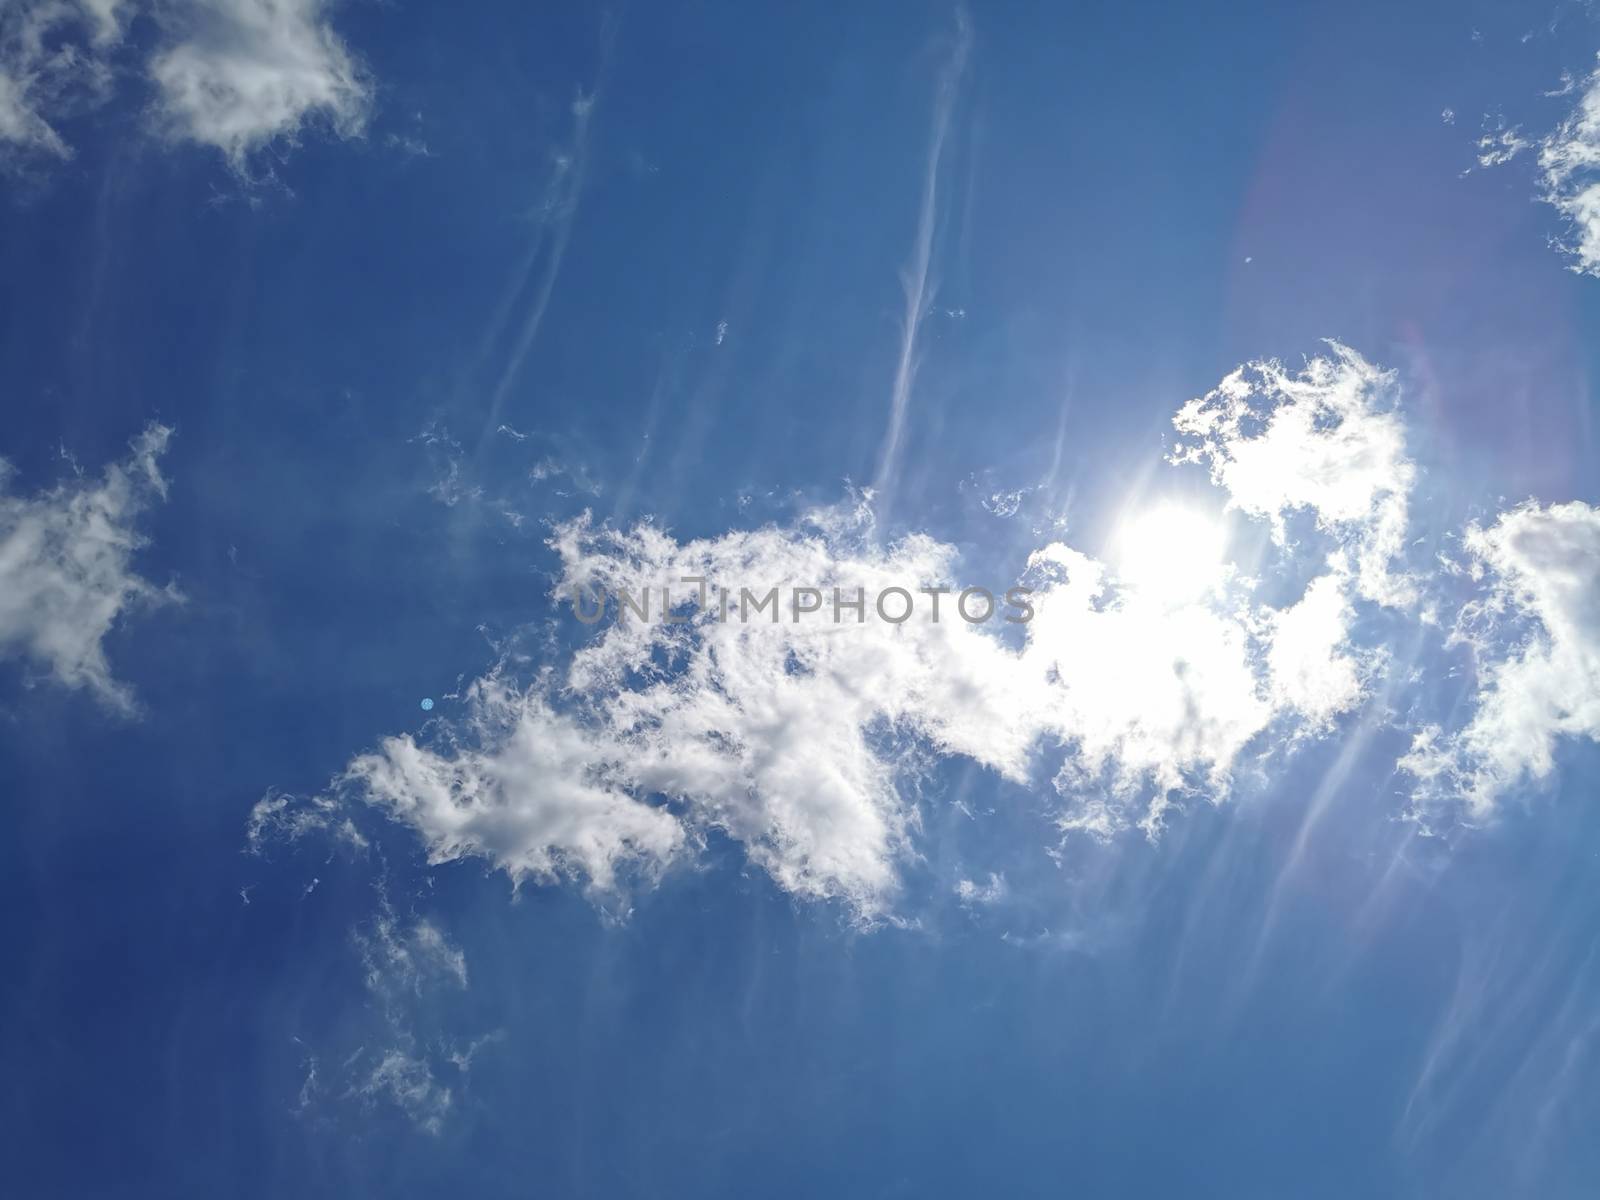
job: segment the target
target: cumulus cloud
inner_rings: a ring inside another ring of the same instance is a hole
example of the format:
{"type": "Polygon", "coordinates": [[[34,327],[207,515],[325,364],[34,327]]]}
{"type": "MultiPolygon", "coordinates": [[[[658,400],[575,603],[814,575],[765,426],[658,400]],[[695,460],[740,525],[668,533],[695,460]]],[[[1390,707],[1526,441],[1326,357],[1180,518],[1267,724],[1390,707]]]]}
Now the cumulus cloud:
{"type": "MultiPolygon", "coordinates": [[[[1025,722],[1008,720],[1026,701],[1008,690],[1019,681],[1004,668],[1007,651],[953,614],[948,597],[941,622],[925,607],[921,616],[898,626],[872,617],[834,624],[829,610],[746,623],[700,619],[682,626],[619,621],[575,657],[566,682],[579,693],[605,696],[605,727],[631,749],[628,762],[637,787],[684,800],[698,820],[733,836],[782,886],[800,896],[841,898],[865,913],[882,910],[898,886],[894,863],[906,851],[916,815],[896,784],[909,762],[900,752],[902,736],[919,736],[946,753],[969,754],[1020,778],[1031,736],[1025,722]]],[[[628,531],[596,530],[583,521],[562,527],[554,542],[564,561],[563,595],[578,587],[615,593],[689,576],[758,592],[802,586],[876,598],[885,588],[933,586],[954,577],[954,549],[921,536],[881,549],[867,535],[868,509],[850,506],[813,512],[798,528],[741,532],[681,544],[650,525],[628,531]]]]}
{"type": "Polygon", "coordinates": [[[1173,604],[1113,588],[1101,563],[1057,543],[1034,553],[1030,564],[1042,582],[1039,619],[1030,627],[1024,659],[1042,670],[1046,686],[1034,704],[1045,733],[1064,742],[1070,751],[1056,777],[1056,787],[1072,802],[1062,826],[1105,837],[1134,821],[1152,836],[1159,830],[1172,795],[1189,791],[1220,798],[1229,792],[1233,762],[1246,745],[1268,725],[1273,715],[1256,670],[1248,621],[1208,602],[1173,604]]]}
{"type": "Polygon", "coordinates": [[[1465,727],[1452,733],[1432,725],[1422,730],[1400,765],[1417,779],[1417,801],[1425,808],[1441,800],[1463,800],[1471,817],[1488,818],[1502,798],[1523,782],[1544,780],[1554,771],[1556,746],[1564,739],[1600,740],[1600,509],[1575,502],[1544,507],[1532,503],[1501,515],[1491,527],[1470,527],[1465,541],[1474,573],[1483,582],[1484,594],[1464,609],[1454,636],[1472,648],[1478,661],[1479,685],[1474,711],[1465,727]]]}
{"type": "Polygon", "coordinates": [[[1583,94],[1573,110],[1539,146],[1539,163],[1545,199],[1562,213],[1569,225],[1570,236],[1563,248],[1570,255],[1574,271],[1600,277],[1600,68],[1586,79],[1583,94]]]}
{"type": "Polygon", "coordinates": [[[1280,545],[1288,541],[1288,517],[1307,512],[1338,547],[1331,564],[1338,573],[1353,572],[1358,595],[1385,605],[1405,605],[1415,598],[1414,581],[1393,569],[1406,541],[1409,493],[1416,471],[1407,454],[1394,373],[1380,369],[1346,346],[1330,341],[1331,355],[1311,359],[1300,373],[1290,373],[1278,360],[1255,361],[1232,372],[1214,391],[1185,405],[1173,420],[1181,438],[1172,460],[1207,465],[1214,482],[1228,492],[1232,506],[1252,516],[1267,518],[1280,545]]]}
{"type": "Polygon", "coordinates": [[[88,689],[113,710],[131,714],[135,706],[132,690],[113,679],[103,646],[107,634],[125,613],[178,598],[173,588],[158,588],[132,572],[132,556],[146,541],[136,530],[137,519],[152,500],[165,498],[166,486],[157,465],[171,435],[170,428],[153,423],[133,442],[130,459],[108,467],[98,481],[76,479],[31,497],[9,495],[10,467],[0,459],[0,656],[18,656],[47,672],[59,685],[88,689]]]}
{"type": "Polygon", "coordinates": [[[1035,551],[1025,567],[1031,622],[962,620],[955,591],[944,591],[936,620],[931,589],[956,587],[956,548],[919,534],[885,546],[876,539],[868,500],[812,511],[798,523],[681,542],[657,527],[597,528],[586,517],[557,527],[551,542],[562,562],[558,598],[651,594],[655,619],[611,619],[565,666],[524,690],[495,672],[470,687],[461,720],[437,723],[431,744],[401,735],[352,760],[342,782],[419,834],[434,861],[481,856],[519,879],[577,878],[601,892],[627,878],[653,879],[715,831],[731,839],[782,888],[801,898],[838,900],[865,921],[890,913],[920,825],[916,783],[929,755],[966,757],[1016,782],[1029,782],[1041,757],[1059,757],[1053,781],[1062,799],[1061,828],[1108,836],[1135,823],[1154,835],[1175,795],[1227,796],[1236,759],[1276,720],[1308,714],[1321,724],[1360,700],[1361,680],[1339,674],[1345,602],[1316,592],[1287,613],[1251,606],[1237,586],[1187,601],[1129,586],[1093,558],[1060,543],[1035,551]],[[884,621],[871,599],[900,587],[919,598],[908,620],[884,621]],[[775,587],[781,599],[748,621],[736,614],[775,587]],[[865,594],[869,612],[833,611],[834,589],[845,599],[865,594]],[[817,588],[823,598],[813,611],[793,603],[794,587],[817,588]],[[662,586],[668,586],[676,624],[663,621],[662,586]],[[734,618],[720,620],[723,594],[734,618]]]}
{"type": "MultiPolygon", "coordinates": [[[[997,602],[992,620],[966,620],[957,605],[962,565],[958,548],[921,533],[884,541],[869,491],[801,515],[795,522],[682,541],[650,522],[614,529],[584,516],[554,527],[549,544],[559,560],[555,597],[564,621],[605,595],[611,608],[571,652],[523,685],[503,665],[466,689],[462,711],[354,757],[327,796],[298,807],[269,795],[258,823],[264,831],[341,828],[345,803],[358,798],[416,832],[432,862],[481,857],[519,881],[576,880],[599,897],[652,882],[714,837],[731,840],[781,888],[800,898],[835,901],[864,922],[892,918],[905,865],[916,858],[926,769],[941,757],[964,757],[1017,784],[1054,786],[1056,823],[1064,833],[1107,838],[1134,827],[1157,837],[1171,807],[1189,797],[1220,802],[1230,795],[1242,760],[1324,732],[1364,701],[1381,656],[1351,639],[1357,604],[1409,604],[1415,582],[1400,569],[1412,477],[1391,375],[1339,345],[1295,375],[1275,362],[1249,364],[1179,412],[1177,461],[1203,464],[1236,510],[1267,523],[1281,552],[1296,538],[1320,547],[1322,571],[1281,608],[1261,601],[1256,583],[1225,563],[1134,551],[1109,564],[1061,541],[1033,550],[1012,580],[982,580],[997,602]],[[616,597],[646,595],[647,619],[618,616],[616,597]],[[873,601],[905,588],[890,610],[911,615],[890,621],[873,601]],[[863,612],[837,605],[861,596],[863,612]]],[[[1139,544],[1188,551],[1200,513],[1158,509],[1129,524],[1139,544]]]]}
{"type": "Polygon", "coordinates": [[[252,152],[274,141],[294,139],[308,121],[319,120],[340,137],[356,137],[364,131],[372,98],[371,86],[364,72],[326,18],[331,5],[325,0],[194,0],[168,13],[173,39],[150,61],[149,72],[158,89],[157,115],[168,136],[218,148],[237,167],[243,168],[252,152]]]}
{"type": "Polygon", "coordinates": [[[475,682],[467,697],[468,714],[442,747],[426,747],[409,735],[385,739],[377,751],[352,760],[346,777],[394,819],[415,829],[427,844],[431,861],[444,862],[471,855],[485,857],[505,868],[514,879],[550,882],[562,877],[581,879],[602,892],[613,888],[624,866],[653,877],[683,848],[684,830],[670,813],[636,800],[608,768],[612,747],[592,730],[551,708],[537,688],[522,692],[499,677],[475,682]]]}

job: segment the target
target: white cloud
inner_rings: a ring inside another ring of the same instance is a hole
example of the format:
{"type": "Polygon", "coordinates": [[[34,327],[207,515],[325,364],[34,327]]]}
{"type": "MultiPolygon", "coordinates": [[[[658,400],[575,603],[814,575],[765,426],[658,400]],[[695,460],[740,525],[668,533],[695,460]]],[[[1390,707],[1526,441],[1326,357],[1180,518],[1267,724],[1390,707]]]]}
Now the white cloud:
{"type": "Polygon", "coordinates": [[[1463,610],[1456,639],[1472,646],[1478,660],[1479,688],[1472,717],[1464,728],[1451,734],[1434,725],[1424,729],[1400,765],[1418,779],[1417,800],[1422,809],[1442,800],[1461,799],[1474,819],[1487,818],[1506,794],[1525,781],[1546,779],[1554,769],[1556,744],[1562,739],[1600,740],[1600,509],[1577,502],[1546,507],[1530,504],[1501,515],[1493,527],[1470,527],[1466,539],[1475,572],[1484,582],[1484,596],[1463,610]]]}
{"type": "MultiPolygon", "coordinates": [[[[155,51],[141,67],[157,89],[152,109],[156,127],[166,138],[216,147],[242,173],[254,152],[274,142],[293,142],[309,122],[318,122],[342,138],[363,134],[373,99],[370,78],[327,20],[332,0],[172,0],[146,6],[164,29],[155,51]]],[[[73,152],[57,128],[60,121],[105,100],[115,75],[131,73],[125,34],[136,5],[129,0],[0,0],[0,144],[33,155],[63,160],[73,152]]]]}
{"type": "MultiPolygon", "coordinates": [[[[442,981],[464,990],[469,984],[466,957],[434,922],[422,917],[407,923],[398,917],[380,881],[378,913],[352,936],[362,960],[366,988],[382,1012],[386,1027],[385,1045],[371,1052],[363,1044],[340,1068],[349,1082],[345,1094],[370,1105],[381,1101],[393,1104],[423,1131],[438,1135],[454,1105],[456,1092],[438,1076],[452,1072],[464,1086],[478,1042],[461,1049],[438,1037],[420,1035],[416,1026],[433,1008],[422,1001],[428,991],[442,981]]],[[[302,1095],[302,1109],[309,1091],[315,1091],[315,1058],[302,1095]]]]}
{"type": "Polygon", "coordinates": [[[1007,895],[1007,886],[1004,877],[996,873],[990,873],[987,882],[979,883],[969,879],[960,879],[955,886],[954,891],[961,903],[968,906],[986,906],[996,904],[1007,895]]]}
{"type": "Polygon", "coordinates": [[[1303,714],[1313,725],[1322,726],[1337,714],[1349,710],[1362,695],[1366,672],[1350,651],[1347,634],[1354,614],[1338,576],[1329,574],[1314,579],[1299,602],[1283,611],[1269,613],[1270,643],[1267,658],[1273,696],[1279,704],[1303,714]]]}
{"type": "Polygon", "coordinates": [[[78,5],[89,20],[91,27],[91,41],[101,47],[119,42],[123,36],[131,5],[127,0],[78,0],[78,5]]]}
{"type": "Polygon", "coordinates": [[[1507,127],[1501,119],[1480,137],[1477,143],[1479,165],[1485,168],[1499,166],[1511,161],[1524,151],[1532,147],[1532,143],[1523,137],[1519,127],[1507,127]]]}
{"type": "Polygon", "coordinates": [[[1022,783],[1051,746],[1065,757],[1054,780],[1065,801],[1061,827],[1108,835],[1135,823],[1154,835],[1174,793],[1225,797],[1237,756],[1276,719],[1305,711],[1320,724],[1359,701],[1360,683],[1341,678],[1344,603],[1319,591],[1279,619],[1266,609],[1235,611],[1240,593],[1178,603],[1118,585],[1100,563],[1064,545],[1046,546],[1027,565],[1036,615],[1017,646],[998,636],[1003,624],[963,622],[946,594],[938,622],[925,594],[910,621],[832,619],[833,588],[845,597],[947,584],[956,576],[956,549],[921,535],[880,547],[866,504],[814,511],[802,523],[680,543],[652,525],[614,531],[578,520],[556,528],[563,606],[576,586],[611,595],[651,587],[655,621],[612,621],[572,658],[564,674],[520,691],[495,674],[472,685],[466,717],[433,747],[400,736],[353,760],[344,781],[420,834],[433,861],[480,855],[518,878],[580,877],[601,892],[615,887],[623,870],[651,880],[714,829],[736,841],[782,888],[802,898],[838,900],[865,921],[889,914],[920,823],[913,783],[928,752],[966,757],[1022,783]],[[660,587],[675,585],[675,605],[686,606],[698,589],[683,577],[700,577],[736,591],[811,586],[824,591],[822,611],[747,622],[715,620],[720,603],[680,625],[661,622],[660,587]],[[1275,630],[1270,659],[1260,628],[1275,630]]]}
{"type": "Polygon", "coordinates": [[[1585,82],[1584,91],[1576,107],[1540,145],[1539,160],[1545,200],[1557,208],[1569,222],[1572,237],[1564,248],[1572,257],[1574,270],[1600,277],[1600,70],[1594,71],[1585,82]]]}
{"type": "Polygon", "coordinates": [[[215,147],[236,167],[243,170],[251,153],[276,140],[292,141],[309,120],[319,120],[340,137],[357,137],[365,130],[373,89],[363,70],[326,19],[329,0],[194,0],[165,12],[172,40],[150,60],[149,72],[158,89],[157,117],[167,136],[215,147]]]}
{"type": "Polygon", "coordinates": [[[366,849],[367,841],[336,801],[326,796],[302,798],[274,790],[268,792],[252,807],[247,824],[247,846],[253,854],[264,854],[269,844],[279,841],[291,843],[313,833],[331,833],[336,839],[357,850],[366,849]]]}
{"type": "Polygon", "coordinates": [[[1049,684],[1032,705],[1046,733],[1066,743],[1071,751],[1056,778],[1056,788],[1074,801],[1062,826],[1103,836],[1137,822],[1150,836],[1158,832],[1172,794],[1192,791],[1220,799],[1230,790],[1232,764],[1247,744],[1269,724],[1273,714],[1254,665],[1248,622],[1209,603],[1171,605],[1160,598],[1113,591],[1101,564],[1065,546],[1053,545],[1035,553],[1031,565],[1049,582],[1038,598],[1040,617],[1030,626],[1026,658],[1049,684]]]}
{"type": "Polygon", "coordinates": [[[381,1055],[356,1090],[365,1101],[386,1100],[402,1110],[418,1127],[431,1134],[439,1134],[453,1104],[453,1090],[438,1081],[428,1061],[403,1047],[393,1047],[381,1055]]]}
{"type": "MultiPolygon", "coordinates": [[[[346,795],[358,796],[418,833],[432,862],[479,856],[519,880],[577,879],[600,897],[653,881],[713,836],[725,836],[793,896],[836,901],[863,922],[890,918],[920,831],[920,780],[938,756],[963,756],[1019,784],[1052,779],[1061,830],[1108,838],[1134,826],[1156,837],[1171,806],[1186,797],[1225,800],[1242,759],[1324,731],[1365,699],[1378,655],[1351,642],[1357,602],[1409,603],[1415,584],[1398,570],[1414,468],[1407,456],[1391,376],[1338,345],[1294,376],[1274,362],[1250,364],[1180,412],[1178,462],[1202,462],[1237,510],[1269,523],[1280,548],[1295,534],[1321,547],[1327,568],[1281,609],[1259,602],[1255,584],[1206,547],[1189,546],[1205,517],[1163,509],[1127,528],[1188,553],[1169,565],[1147,554],[1113,568],[1059,541],[1033,551],[1022,574],[1034,615],[1025,625],[961,620],[947,591],[938,620],[926,589],[982,581],[1000,598],[1008,580],[960,581],[957,548],[921,534],[885,544],[876,530],[872,494],[806,513],[794,523],[682,541],[648,522],[626,529],[595,526],[588,516],[554,527],[559,618],[577,632],[572,592],[612,596],[612,611],[572,655],[523,688],[499,668],[467,689],[464,713],[361,753],[304,819],[335,830],[346,795]],[[898,624],[872,613],[873,598],[895,587],[913,593],[912,617],[898,624]],[[776,618],[737,619],[741,588],[783,596],[776,618]],[[649,588],[652,620],[617,620],[614,597],[649,588]],[[832,613],[834,591],[868,597],[863,621],[832,613]],[[794,612],[794,587],[820,589],[816,611],[794,612]],[[677,623],[663,622],[662,586],[671,587],[677,623]],[[731,593],[734,619],[720,620],[719,588],[731,593]],[[696,579],[708,580],[709,607],[696,608],[696,579]]],[[[268,797],[262,829],[294,831],[281,797],[268,797]]]]}
{"type": "Polygon", "coordinates": [[[474,683],[467,698],[469,711],[456,742],[442,750],[427,749],[408,735],[384,739],[378,751],[353,759],[347,773],[372,803],[416,830],[428,846],[431,861],[442,862],[477,854],[502,866],[513,878],[549,882],[561,877],[579,877],[603,892],[616,887],[618,871],[626,865],[650,877],[656,874],[682,849],[685,833],[671,814],[636,800],[606,771],[612,748],[581,724],[554,711],[536,689],[523,693],[495,676],[474,683]]]}
{"type": "Polygon", "coordinates": [[[426,982],[435,977],[447,977],[464,989],[469,984],[464,954],[450,942],[436,924],[420,918],[408,928],[401,926],[385,896],[370,933],[358,931],[356,940],[364,962],[368,987],[376,993],[388,993],[398,990],[419,993],[426,982]]]}
{"type": "Polygon", "coordinates": [[[1181,438],[1172,460],[1208,465],[1213,481],[1229,493],[1232,507],[1269,520],[1280,545],[1288,541],[1287,518],[1297,512],[1311,513],[1321,531],[1335,539],[1340,551],[1333,564],[1337,571],[1353,570],[1358,595],[1385,605],[1407,605],[1415,596],[1413,580],[1393,572],[1393,561],[1403,552],[1406,540],[1408,496],[1416,470],[1406,453],[1404,429],[1396,410],[1395,375],[1376,367],[1348,347],[1330,341],[1331,357],[1312,358],[1301,373],[1291,374],[1276,359],[1248,364],[1229,375],[1214,391],[1185,405],[1173,420],[1181,438]]]}
{"type": "Polygon", "coordinates": [[[43,668],[62,686],[88,688],[110,707],[128,714],[135,708],[131,689],[113,679],[104,651],[103,641],[124,612],[178,598],[173,588],[157,588],[131,571],[132,556],[144,543],[135,521],[152,499],[165,497],[165,484],[156,464],[172,433],[169,428],[152,423],[134,442],[129,460],[108,467],[100,481],[73,480],[30,498],[8,495],[10,467],[0,459],[0,655],[18,655],[43,668]]]}
{"type": "Polygon", "coordinates": [[[13,0],[0,4],[0,143],[53,158],[67,158],[72,151],[55,127],[56,120],[103,98],[109,86],[110,68],[104,53],[120,40],[126,7],[117,0],[13,0]]]}

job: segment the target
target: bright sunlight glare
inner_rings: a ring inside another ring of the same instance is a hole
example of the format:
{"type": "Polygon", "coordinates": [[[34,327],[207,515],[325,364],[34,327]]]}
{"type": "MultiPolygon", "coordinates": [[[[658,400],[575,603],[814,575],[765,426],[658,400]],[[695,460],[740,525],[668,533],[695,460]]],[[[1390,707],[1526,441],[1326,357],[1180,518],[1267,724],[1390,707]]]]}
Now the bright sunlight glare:
{"type": "Polygon", "coordinates": [[[1151,508],[1126,520],[1117,534],[1113,559],[1119,578],[1143,597],[1171,604],[1195,600],[1216,583],[1221,573],[1226,537],[1218,520],[1193,509],[1170,503],[1151,508]]]}

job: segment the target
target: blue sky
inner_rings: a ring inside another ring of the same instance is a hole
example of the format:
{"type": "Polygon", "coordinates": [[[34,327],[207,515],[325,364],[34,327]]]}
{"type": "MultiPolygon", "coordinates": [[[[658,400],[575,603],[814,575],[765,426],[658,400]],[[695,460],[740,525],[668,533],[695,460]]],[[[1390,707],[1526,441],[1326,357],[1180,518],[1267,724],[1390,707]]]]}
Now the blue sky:
{"type": "Polygon", "coordinates": [[[583,1195],[1590,1196],[1600,1175],[1600,821],[1592,804],[1600,774],[1600,26],[1591,5],[816,5],[456,6],[301,0],[0,0],[0,806],[11,826],[0,843],[0,1171],[19,1195],[583,1195]],[[614,597],[688,577],[730,588],[907,589],[911,618],[619,622],[614,597]],[[1030,588],[1031,621],[932,619],[922,587],[1030,588]],[[574,586],[614,602],[598,625],[574,619],[574,586]]]}

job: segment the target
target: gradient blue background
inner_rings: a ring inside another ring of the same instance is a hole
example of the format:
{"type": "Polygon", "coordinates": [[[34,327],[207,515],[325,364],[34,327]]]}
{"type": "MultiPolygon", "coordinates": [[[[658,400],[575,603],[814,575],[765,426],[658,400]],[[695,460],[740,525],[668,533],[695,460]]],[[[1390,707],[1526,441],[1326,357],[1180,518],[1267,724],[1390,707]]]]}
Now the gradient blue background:
{"type": "MultiPolygon", "coordinates": [[[[148,711],[131,724],[0,663],[0,1180],[16,1196],[672,1196],[1589,1196],[1600,1184],[1594,1017],[1600,1010],[1600,754],[1566,746],[1558,785],[1516,806],[1493,836],[1428,841],[1403,824],[1393,761],[1407,740],[1373,713],[1219,810],[1194,805],[1159,843],[1057,844],[1047,797],[947,763],[927,789],[924,861],[909,868],[906,929],[853,932],[837,910],[794,903],[724,846],[608,924],[571,889],[523,889],[471,862],[430,870],[406,833],[372,821],[367,859],[309,844],[265,860],[243,854],[245,816],[267,789],[314,790],[381,735],[422,725],[419,703],[486,669],[499,641],[552,618],[543,521],[581,510],[702,535],[785,515],[871,478],[885,425],[936,81],[956,20],[943,5],[703,3],[627,7],[348,4],[336,23],[381,84],[365,142],[310,138],[276,168],[281,187],[246,189],[213,154],[159,149],[138,134],[138,101],[74,132],[75,160],[0,202],[0,448],[29,490],[61,477],[60,448],[98,470],[153,416],[173,425],[169,500],[149,516],[140,573],[189,596],[118,630],[108,652],[148,711]],[[434,919],[467,954],[472,986],[416,1001],[419,1037],[466,1040],[490,1033],[440,1134],[337,1096],[295,1111],[310,1055],[327,1065],[386,1033],[350,943],[382,884],[398,910],[434,919]],[[570,213],[541,213],[556,153],[573,151],[573,98],[595,91],[582,191],[570,213]],[[496,412],[491,397],[570,217],[538,335],[496,412]],[[1004,871],[1011,901],[972,914],[950,886],[1004,871]],[[471,496],[446,506],[429,494],[452,455],[426,428],[453,438],[471,496]],[[599,496],[527,476],[548,455],[583,468],[599,496]]],[[[977,488],[1032,487],[1092,552],[1129,489],[1201,486],[1159,463],[1173,410],[1250,357],[1306,355],[1333,336],[1402,373],[1412,450],[1425,470],[1414,522],[1429,539],[1520,498],[1600,500],[1594,376],[1600,365],[1600,283],[1570,274],[1546,245],[1555,221],[1517,167],[1467,173],[1482,113],[1528,107],[1565,70],[1588,70],[1600,30],[1579,7],[1456,4],[1017,4],[973,6],[973,42],[939,176],[936,312],[928,318],[894,520],[963,545],[973,562],[1014,569],[1039,538],[980,509],[977,488]]],[[[1416,661],[1452,653],[1419,637],[1416,661]]]]}

